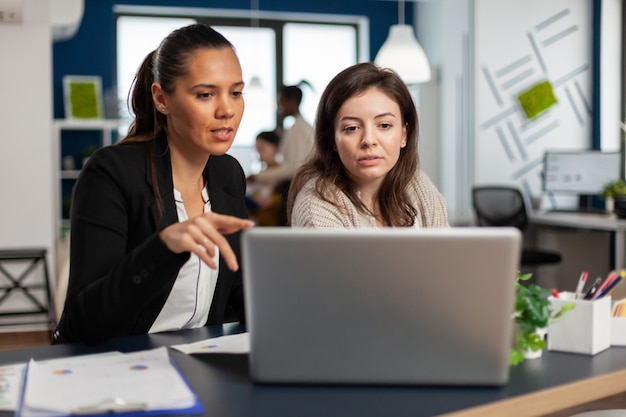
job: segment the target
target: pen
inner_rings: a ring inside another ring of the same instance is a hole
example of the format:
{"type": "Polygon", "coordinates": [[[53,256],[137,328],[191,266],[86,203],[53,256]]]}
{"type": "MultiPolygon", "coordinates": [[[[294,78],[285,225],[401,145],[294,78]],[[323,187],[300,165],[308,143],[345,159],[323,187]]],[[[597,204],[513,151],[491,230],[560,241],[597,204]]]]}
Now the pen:
{"type": "Polygon", "coordinates": [[[622,281],[622,277],[618,277],[617,279],[613,280],[611,284],[600,293],[599,294],[595,299],[598,299],[610,294],[615,287],[622,281]]]}
{"type": "Polygon", "coordinates": [[[617,278],[617,274],[615,270],[614,270],[610,272],[597,289],[595,293],[591,298],[594,299],[598,298],[599,295],[604,292],[605,289],[617,278]]]}
{"type": "Polygon", "coordinates": [[[552,288],[551,293],[554,298],[559,298],[559,294],[557,290],[552,288]]]}
{"type": "Polygon", "coordinates": [[[612,280],[612,281],[601,293],[598,289],[598,294],[596,298],[600,298],[610,294],[617,285],[623,280],[626,275],[626,272],[622,270],[619,276],[612,280]]]}
{"type": "Polygon", "coordinates": [[[583,294],[583,290],[586,280],[588,276],[588,272],[583,270],[579,278],[577,286],[575,292],[575,296],[576,300],[581,298],[583,294]]]}
{"type": "Polygon", "coordinates": [[[585,295],[583,299],[587,300],[591,299],[596,292],[598,288],[604,280],[600,277],[597,277],[585,295]]]}

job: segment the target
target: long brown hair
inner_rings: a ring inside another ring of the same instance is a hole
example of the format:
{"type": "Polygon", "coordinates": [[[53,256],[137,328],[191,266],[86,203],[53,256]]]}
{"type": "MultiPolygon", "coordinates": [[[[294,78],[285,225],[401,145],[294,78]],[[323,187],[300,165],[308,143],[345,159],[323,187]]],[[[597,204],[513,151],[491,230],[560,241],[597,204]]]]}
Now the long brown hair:
{"type": "Polygon", "coordinates": [[[408,185],[418,170],[418,117],[414,101],[407,87],[397,74],[393,70],[381,68],[372,63],[360,63],[347,68],[334,77],[330,82],[323,93],[318,106],[315,128],[314,154],[297,172],[293,179],[288,193],[287,212],[290,219],[297,194],[311,178],[316,178],[315,193],[324,200],[334,205],[340,211],[344,210],[336,202],[337,198],[328,191],[333,185],[347,196],[359,211],[371,214],[359,198],[354,187],[335,149],[334,125],[336,116],[346,100],[371,88],[375,88],[387,95],[399,105],[403,124],[407,130],[407,142],[405,147],[400,150],[399,160],[386,176],[378,192],[377,198],[383,223],[390,226],[413,226],[418,211],[412,204],[407,191],[408,185]]]}
{"type": "MultiPolygon", "coordinates": [[[[119,143],[121,145],[140,142],[148,142],[167,135],[167,120],[165,115],[157,111],[154,105],[151,88],[154,82],[160,83],[162,90],[171,94],[175,88],[175,80],[187,73],[187,58],[199,49],[209,49],[234,48],[232,44],[222,35],[207,25],[201,24],[193,24],[173,31],[162,41],[157,49],[149,53],[144,59],[134,79],[129,99],[134,118],[128,133],[119,143]]],[[[146,156],[148,160],[154,195],[161,214],[161,197],[158,187],[150,147],[146,145],[146,156]]]]}

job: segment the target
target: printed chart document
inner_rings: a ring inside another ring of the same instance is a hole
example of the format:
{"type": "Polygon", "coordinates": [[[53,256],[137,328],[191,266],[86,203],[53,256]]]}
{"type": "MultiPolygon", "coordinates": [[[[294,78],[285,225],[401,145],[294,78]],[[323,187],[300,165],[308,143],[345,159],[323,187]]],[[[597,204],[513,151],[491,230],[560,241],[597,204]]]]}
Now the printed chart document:
{"type": "Polygon", "coordinates": [[[161,414],[165,411],[179,414],[188,413],[199,413],[203,411],[202,405],[171,361],[166,347],[126,354],[92,357],[70,357],[60,360],[38,362],[31,360],[27,366],[22,401],[15,416],[32,417],[52,417],[76,414],[87,415],[98,415],[114,413],[118,415],[131,414],[135,416],[140,415],[161,414]]]}
{"type": "Polygon", "coordinates": [[[249,333],[245,332],[245,333],[221,336],[187,344],[175,345],[170,347],[187,354],[223,353],[242,354],[248,354],[250,351],[250,344],[249,333]]]}
{"type": "Polygon", "coordinates": [[[18,401],[23,373],[25,364],[21,363],[21,364],[6,365],[0,367],[0,410],[5,411],[15,411],[18,401]]]}
{"type": "MultiPolygon", "coordinates": [[[[24,374],[25,362],[16,364],[0,366],[0,411],[16,411],[22,390],[22,382],[24,374]]],[[[114,351],[116,352],[108,352],[86,355],[81,356],[83,357],[90,357],[121,354],[121,352],[114,351]]],[[[47,359],[46,363],[55,361],[56,360],[67,360],[65,359],[47,359]]]]}

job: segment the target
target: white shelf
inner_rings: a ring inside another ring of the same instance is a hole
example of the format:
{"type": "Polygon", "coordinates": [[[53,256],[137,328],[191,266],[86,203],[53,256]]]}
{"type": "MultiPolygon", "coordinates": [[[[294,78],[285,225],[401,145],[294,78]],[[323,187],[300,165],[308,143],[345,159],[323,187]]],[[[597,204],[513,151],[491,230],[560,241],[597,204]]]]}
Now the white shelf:
{"type": "Polygon", "coordinates": [[[62,179],[77,179],[81,171],[79,170],[61,170],[59,173],[59,177],[62,179]]]}
{"type": "Polygon", "coordinates": [[[119,121],[115,119],[83,119],[85,120],[77,119],[57,119],[52,123],[56,129],[63,130],[108,130],[117,129],[119,126],[119,121]]]}
{"type": "MultiPolygon", "coordinates": [[[[78,178],[81,170],[69,170],[59,169],[62,158],[61,151],[62,131],[102,131],[100,147],[111,145],[113,141],[113,134],[116,133],[120,125],[119,120],[111,119],[55,119],[52,124],[52,128],[53,146],[55,147],[53,167],[56,167],[56,192],[55,215],[57,219],[57,237],[61,237],[69,227],[69,219],[62,219],[62,188],[61,184],[63,180],[72,180],[78,178]]],[[[71,140],[69,137],[64,140],[71,140]]]]}

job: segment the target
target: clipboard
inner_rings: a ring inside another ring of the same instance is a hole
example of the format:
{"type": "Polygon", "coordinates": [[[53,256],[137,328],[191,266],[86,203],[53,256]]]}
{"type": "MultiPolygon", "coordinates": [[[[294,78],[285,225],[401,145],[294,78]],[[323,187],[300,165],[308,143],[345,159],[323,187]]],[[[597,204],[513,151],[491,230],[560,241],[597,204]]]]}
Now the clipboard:
{"type": "MultiPolygon", "coordinates": [[[[98,365],[108,365],[106,361],[111,362],[111,366],[114,370],[108,377],[115,376],[115,367],[120,364],[113,363],[122,357],[139,356],[144,353],[151,358],[159,357],[163,360],[167,354],[169,378],[160,378],[161,375],[150,376],[151,380],[156,376],[154,383],[161,384],[160,388],[166,390],[173,384],[177,385],[178,391],[185,390],[186,397],[184,405],[155,406],[151,401],[145,401],[145,388],[143,394],[143,398],[135,392],[127,390],[125,395],[104,395],[100,400],[76,406],[68,406],[64,409],[52,408],[44,409],[45,401],[30,405],[27,395],[32,399],[35,392],[29,392],[29,383],[32,388],[34,378],[40,378],[40,374],[29,372],[39,364],[32,359],[24,368],[24,372],[18,405],[14,417],[45,417],[84,416],[89,417],[102,416],[137,417],[170,414],[201,414],[205,409],[173,359],[168,355],[166,347],[120,355],[106,359],[98,365]],[[172,380],[173,376],[177,380],[172,380]]],[[[88,361],[74,362],[72,358],[67,358],[67,363],[83,365],[88,361]]],[[[68,392],[53,392],[52,395],[66,396],[68,392]]],[[[61,390],[73,387],[69,384],[61,384],[61,390]]],[[[93,380],[91,385],[98,385],[93,380]]],[[[85,387],[74,387],[78,390],[85,387]]],[[[145,369],[137,368],[139,372],[145,369]]],[[[164,366],[162,362],[157,365],[164,366]]],[[[63,375],[59,373],[54,377],[63,375]]],[[[156,391],[155,396],[160,395],[156,391]]],[[[80,374],[79,370],[75,373],[80,374]]]]}

